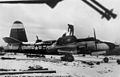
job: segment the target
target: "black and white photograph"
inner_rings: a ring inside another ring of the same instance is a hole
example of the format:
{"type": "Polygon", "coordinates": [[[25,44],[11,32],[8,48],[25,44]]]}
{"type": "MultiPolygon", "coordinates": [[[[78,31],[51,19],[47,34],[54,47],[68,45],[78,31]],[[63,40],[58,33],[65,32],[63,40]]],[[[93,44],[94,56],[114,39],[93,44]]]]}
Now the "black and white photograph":
{"type": "Polygon", "coordinates": [[[0,0],[0,77],[120,77],[120,21],[120,0],[0,0]]]}

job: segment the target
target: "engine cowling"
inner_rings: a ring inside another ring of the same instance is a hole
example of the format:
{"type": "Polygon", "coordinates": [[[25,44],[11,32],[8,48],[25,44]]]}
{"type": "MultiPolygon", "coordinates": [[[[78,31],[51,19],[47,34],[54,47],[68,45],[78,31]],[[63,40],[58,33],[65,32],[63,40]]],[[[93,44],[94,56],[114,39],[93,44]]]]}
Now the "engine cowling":
{"type": "Polygon", "coordinates": [[[57,43],[57,45],[64,45],[78,41],[76,40],[78,39],[74,36],[66,36],[58,38],[57,43]]]}

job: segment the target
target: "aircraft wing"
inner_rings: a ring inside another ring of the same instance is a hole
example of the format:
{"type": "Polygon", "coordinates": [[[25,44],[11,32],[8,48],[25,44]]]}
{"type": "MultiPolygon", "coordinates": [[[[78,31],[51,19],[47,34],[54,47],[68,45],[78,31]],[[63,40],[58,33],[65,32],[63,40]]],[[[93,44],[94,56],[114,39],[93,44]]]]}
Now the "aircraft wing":
{"type": "Polygon", "coordinates": [[[0,1],[0,3],[2,3],[7,4],[5,3],[10,4],[40,4],[44,3],[48,5],[49,7],[54,8],[57,4],[59,2],[63,0],[8,0],[10,1],[6,0],[8,1],[0,1]]]}
{"type": "Polygon", "coordinates": [[[57,41],[55,40],[48,40],[46,41],[42,41],[42,44],[45,45],[51,45],[57,41]]]}
{"type": "Polygon", "coordinates": [[[75,50],[78,48],[82,48],[86,47],[82,44],[76,43],[69,43],[71,44],[63,45],[55,45],[49,48],[50,49],[57,49],[64,50],[68,51],[75,50]]]}
{"type": "Polygon", "coordinates": [[[22,42],[23,45],[28,46],[44,46],[42,45],[48,46],[52,45],[56,40],[50,40],[46,41],[42,41],[37,43],[31,42],[22,42]]]}
{"type": "Polygon", "coordinates": [[[3,40],[7,43],[22,43],[22,42],[14,38],[10,37],[4,37],[3,40]]]}
{"type": "Polygon", "coordinates": [[[78,46],[74,45],[68,44],[70,45],[68,45],[56,46],[54,47],[59,49],[62,48],[74,48],[78,46]]]}

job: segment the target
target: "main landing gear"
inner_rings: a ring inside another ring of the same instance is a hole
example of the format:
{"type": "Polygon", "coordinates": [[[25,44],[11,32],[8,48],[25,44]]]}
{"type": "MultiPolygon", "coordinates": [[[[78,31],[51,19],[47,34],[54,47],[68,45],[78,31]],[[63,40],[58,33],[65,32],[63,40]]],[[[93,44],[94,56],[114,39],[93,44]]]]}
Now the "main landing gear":
{"type": "Polygon", "coordinates": [[[70,62],[74,61],[74,58],[72,54],[68,53],[66,53],[62,58],[61,56],[61,61],[66,61],[70,62]]]}
{"type": "Polygon", "coordinates": [[[109,59],[110,58],[107,57],[103,58],[103,61],[106,63],[110,62],[109,61],[109,59]]]}
{"type": "MultiPolygon", "coordinates": [[[[109,59],[110,58],[107,57],[103,58],[103,60],[106,64],[107,63],[109,62],[109,59]]],[[[116,62],[118,64],[120,64],[120,59],[117,59],[116,62]]]]}

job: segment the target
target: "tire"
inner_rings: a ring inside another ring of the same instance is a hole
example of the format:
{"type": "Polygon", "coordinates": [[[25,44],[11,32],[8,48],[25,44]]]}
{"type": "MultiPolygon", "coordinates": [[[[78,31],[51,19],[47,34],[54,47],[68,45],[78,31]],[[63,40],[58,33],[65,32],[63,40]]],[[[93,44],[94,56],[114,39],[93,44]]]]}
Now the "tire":
{"type": "Polygon", "coordinates": [[[120,64],[120,59],[117,59],[117,63],[120,64]]]}
{"type": "Polygon", "coordinates": [[[106,57],[102,60],[106,63],[110,62],[108,61],[110,60],[106,57]]]}
{"type": "Polygon", "coordinates": [[[68,54],[66,55],[65,55],[62,57],[61,58],[62,61],[66,61],[70,62],[74,61],[74,57],[72,55],[68,54]]]}

